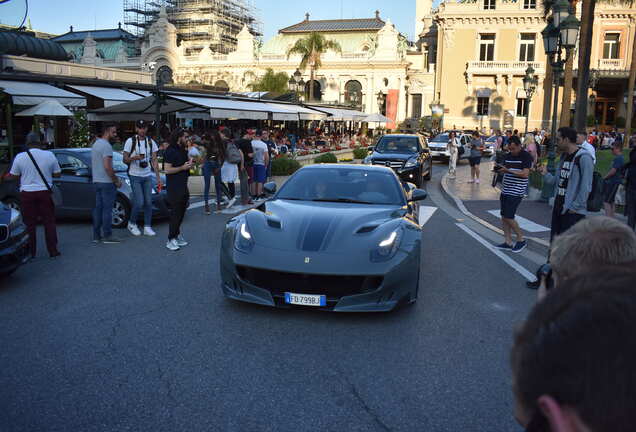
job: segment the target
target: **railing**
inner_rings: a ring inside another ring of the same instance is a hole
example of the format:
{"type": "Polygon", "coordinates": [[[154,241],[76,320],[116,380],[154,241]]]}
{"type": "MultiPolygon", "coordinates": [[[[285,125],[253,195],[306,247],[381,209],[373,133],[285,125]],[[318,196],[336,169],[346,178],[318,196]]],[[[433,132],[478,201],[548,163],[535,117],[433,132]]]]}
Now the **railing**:
{"type": "Polygon", "coordinates": [[[260,57],[264,60],[284,60],[287,58],[286,55],[270,54],[265,54],[260,57]]]}
{"type": "Polygon", "coordinates": [[[598,69],[603,70],[622,70],[626,69],[624,59],[599,59],[598,64],[598,69]]]}
{"type": "Polygon", "coordinates": [[[366,53],[342,53],[341,56],[341,58],[346,59],[363,59],[368,57],[368,54],[366,53]]]}
{"type": "Polygon", "coordinates": [[[467,67],[467,72],[472,73],[485,73],[489,72],[494,73],[519,73],[524,74],[528,66],[532,66],[535,71],[541,71],[544,69],[544,65],[539,62],[501,61],[469,61],[467,67]]]}

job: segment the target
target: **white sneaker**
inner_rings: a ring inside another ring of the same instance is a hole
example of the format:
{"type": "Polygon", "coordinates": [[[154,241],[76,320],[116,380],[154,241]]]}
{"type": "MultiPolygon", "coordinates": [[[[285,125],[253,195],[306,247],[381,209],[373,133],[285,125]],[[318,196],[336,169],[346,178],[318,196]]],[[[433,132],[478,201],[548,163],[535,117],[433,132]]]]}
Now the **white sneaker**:
{"type": "Polygon", "coordinates": [[[180,249],[179,245],[177,243],[176,239],[171,239],[173,240],[169,240],[166,244],[166,248],[172,251],[176,251],[180,249]]]}
{"type": "Polygon", "coordinates": [[[139,236],[141,235],[141,231],[139,229],[136,224],[128,223],[128,229],[134,237],[135,236],[139,236]]]}
{"type": "Polygon", "coordinates": [[[476,184],[480,184],[480,179],[476,179],[475,182],[476,184]]]}
{"type": "Polygon", "coordinates": [[[227,205],[226,208],[227,209],[231,208],[235,203],[237,199],[236,197],[235,197],[231,199],[227,205]]]}
{"type": "Polygon", "coordinates": [[[147,236],[156,236],[156,234],[153,229],[149,226],[145,227],[144,228],[144,235],[147,236]]]}
{"type": "Polygon", "coordinates": [[[188,244],[188,242],[184,239],[182,235],[180,235],[175,239],[174,240],[179,247],[187,246],[188,244]]]}

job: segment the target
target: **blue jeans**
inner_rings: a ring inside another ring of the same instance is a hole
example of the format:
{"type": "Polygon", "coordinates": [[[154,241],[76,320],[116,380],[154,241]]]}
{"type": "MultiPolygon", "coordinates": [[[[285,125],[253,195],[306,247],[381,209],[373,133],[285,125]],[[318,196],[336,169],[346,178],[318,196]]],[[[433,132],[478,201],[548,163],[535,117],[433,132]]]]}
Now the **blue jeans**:
{"type": "Polygon", "coordinates": [[[152,222],[152,178],[148,176],[144,177],[141,177],[129,175],[133,196],[132,208],[130,222],[136,224],[138,220],[139,211],[143,206],[144,216],[144,227],[150,227],[152,222]]]}
{"type": "Polygon", "coordinates": [[[204,179],[204,202],[207,204],[209,200],[209,195],[211,183],[211,178],[213,175],[214,179],[216,198],[217,204],[220,205],[222,197],[222,184],[220,171],[221,165],[216,161],[206,161],[203,166],[202,172],[204,179]],[[214,175],[214,170],[218,169],[218,175],[214,175]]]}
{"type": "Polygon", "coordinates": [[[113,183],[95,183],[95,191],[96,195],[95,206],[93,210],[93,231],[95,240],[104,237],[110,237],[112,234],[112,220],[113,210],[117,189],[113,183]]]}

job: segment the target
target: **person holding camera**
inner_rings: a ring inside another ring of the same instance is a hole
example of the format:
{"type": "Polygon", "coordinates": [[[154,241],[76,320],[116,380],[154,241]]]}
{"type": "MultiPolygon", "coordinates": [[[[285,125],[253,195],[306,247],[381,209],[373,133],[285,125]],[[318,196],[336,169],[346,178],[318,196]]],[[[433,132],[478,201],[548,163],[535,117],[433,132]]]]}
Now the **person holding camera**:
{"type": "Polygon", "coordinates": [[[503,164],[496,164],[494,168],[495,172],[503,175],[502,186],[502,191],[500,197],[501,209],[501,213],[504,235],[504,243],[497,246],[499,249],[512,251],[518,253],[525,249],[527,245],[522,231],[515,219],[516,212],[524,196],[527,187],[530,170],[533,164],[533,158],[527,151],[523,150],[521,142],[518,136],[511,136],[508,146],[509,152],[503,159],[503,164]],[[516,235],[516,241],[513,245],[512,238],[512,234],[513,230],[516,235]]]}
{"type": "Polygon", "coordinates": [[[164,164],[166,176],[166,182],[167,198],[170,208],[169,234],[166,248],[172,251],[176,251],[189,244],[181,234],[180,228],[184,218],[189,202],[188,180],[189,172],[193,165],[192,159],[188,157],[187,146],[188,134],[186,130],[181,128],[176,130],[172,133],[171,140],[171,144],[166,150],[164,157],[164,164]]]}
{"type": "Polygon", "coordinates": [[[469,162],[471,169],[471,178],[467,183],[473,183],[480,184],[480,164],[482,156],[482,153],[484,146],[483,140],[482,140],[478,131],[474,131],[472,134],[472,138],[470,142],[470,149],[469,162]]]}
{"type": "Polygon", "coordinates": [[[143,120],[138,120],[135,125],[136,135],[128,139],[125,143],[123,151],[123,156],[124,162],[129,166],[128,173],[131,185],[133,196],[133,204],[130,219],[128,223],[128,230],[135,236],[140,236],[141,232],[137,225],[139,211],[143,206],[144,216],[144,229],[143,234],[147,236],[155,236],[156,234],[152,229],[151,225],[152,221],[152,182],[153,170],[156,177],[157,185],[161,185],[157,158],[158,146],[147,134],[148,124],[143,120]]]}

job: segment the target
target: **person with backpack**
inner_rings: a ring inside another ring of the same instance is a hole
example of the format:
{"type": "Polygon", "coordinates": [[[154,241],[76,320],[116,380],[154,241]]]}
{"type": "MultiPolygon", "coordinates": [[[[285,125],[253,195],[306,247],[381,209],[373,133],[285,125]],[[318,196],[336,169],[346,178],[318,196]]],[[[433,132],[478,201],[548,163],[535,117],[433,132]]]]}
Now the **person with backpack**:
{"type": "Polygon", "coordinates": [[[32,259],[36,257],[36,233],[39,219],[44,226],[46,245],[50,258],[61,256],[57,246],[58,241],[57,236],[55,214],[55,207],[52,188],[54,178],[61,177],[61,168],[54,154],[42,149],[43,145],[38,132],[30,132],[26,139],[26,150],[16,156],[8,175],[4,180],[15,179],[20,179],[20,199],[23,217],[29,237],[29,251],[32,259]]]}
{"type": "MultiPolygon", "coordinates": [[[[593,188],[593,178],[599,174],[594,172],[594,163],[591,154],[577,146],[577,131],[570,127],[562,127],[557,130],[556,142],[561,155],[561,160],[555,176],[547,172],[545,166],[541,166],[544,182],[548,184],[554,184],[555,195],[552,216],[550,241],[573,226],[585,217],[588,211],[592,211],[597,205],[599,196],[602,196],[598,186],[593,188]]],[[[527,287],[537,289],[540,284],[538,280],[534,282],[528,282],[527,287]]]]}
{"type": "Polygon", "coordinates": [[[221,167],[221,174],[222,182],[227,184],[230,196],[229,195],[230,201],[226,207],[229,208],[233,206],[236,201],[236,196],[235,183],[239,175],[239,165],[242,165],[243,157],[241,152],[234,141],[230,140],[226,134],[226,130],[220,133],[224,142],[225,150],[225,158],[221,167]]]}
{"type": "Polygon", "coordinates": [[[156,176],[157,185],[161,185],[157,155],[159,149],[157,145],[147,134],[148,124],[143,120],[138,120],[135,126],[136,134],[126,140],[123,150],[123,162],[128,165],[128,175],[130,180],[133,197],[131,215],[128,225],[128,229],[134,237],[142,234],[137,224],[140,209],[143,208],[144,214],[144,223],[143,234],[148,237],[157,235],[152,228],[152,191],[153,187],[152,176],[156,176]]]}
{"type": "Polygon", "coordinates": [[[615,197],[619,187],[622,183],[623,176],[622,175],[623,171],[624,159],[622,152],[622,142],[618,142],[614,141],[612,148],[612,152],[614,156],[611,169],[604,178],[603,189],[603,202],[605,213],[608,217],[614,217],[615,213],[614,206],[615,197]]]}

